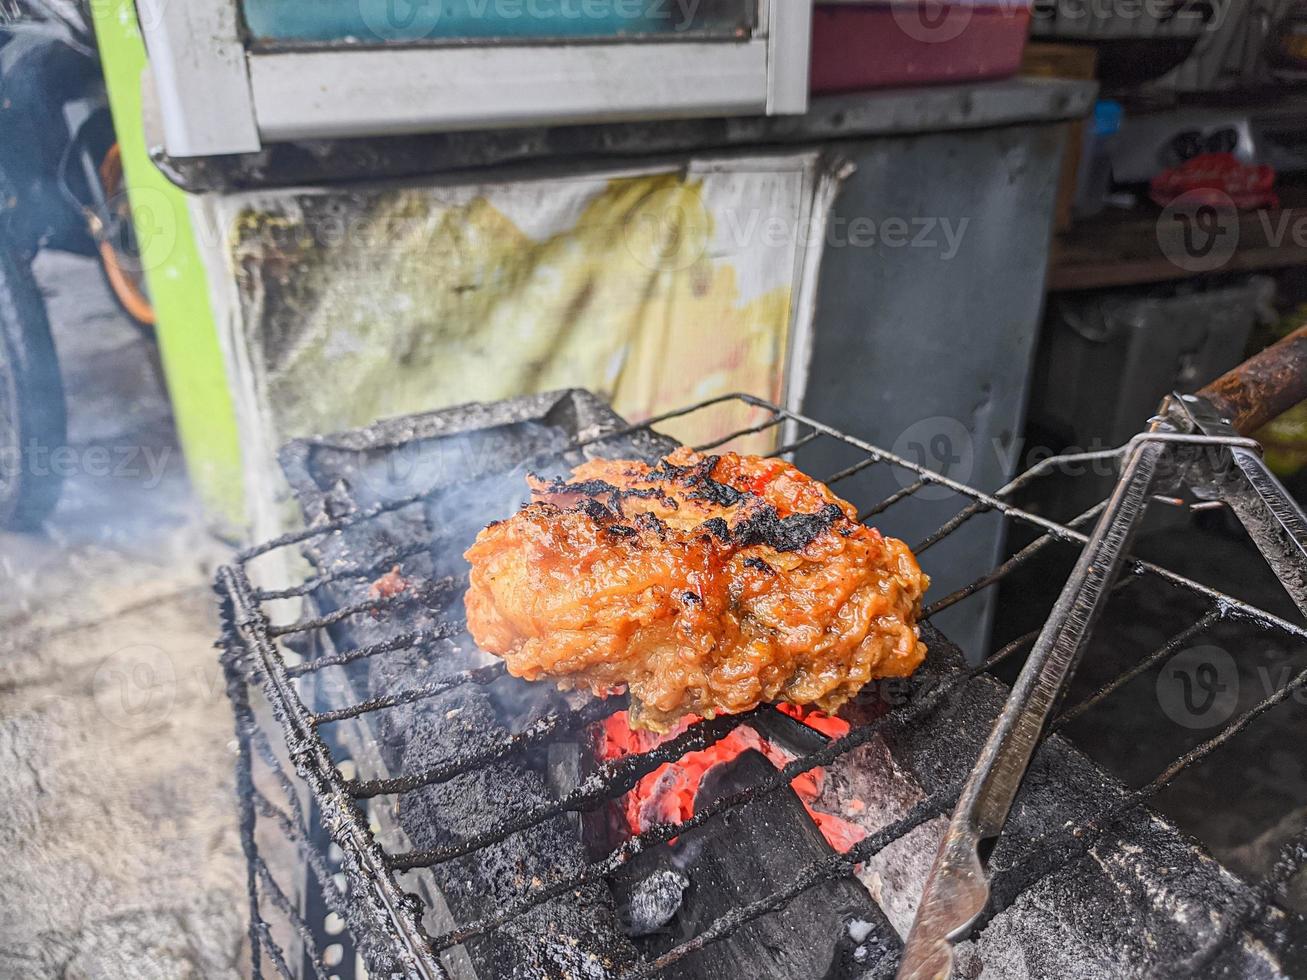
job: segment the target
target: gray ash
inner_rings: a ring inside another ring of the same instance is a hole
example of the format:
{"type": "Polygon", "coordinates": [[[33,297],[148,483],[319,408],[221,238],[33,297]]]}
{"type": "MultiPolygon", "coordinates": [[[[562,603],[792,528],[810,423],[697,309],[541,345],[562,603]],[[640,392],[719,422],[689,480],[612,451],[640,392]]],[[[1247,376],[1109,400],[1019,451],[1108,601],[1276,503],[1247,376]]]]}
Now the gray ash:
{"type": "Polygon", "coordinates": [[[690,887],[690,879],[680,871],[672,869],[663,869],[652,873],[634,887],[628,900],[619,911],[624,931],[631,937],[642,937],[652,935],[665,927],[675,916],[682,906],[685,891],[690,887]]]}

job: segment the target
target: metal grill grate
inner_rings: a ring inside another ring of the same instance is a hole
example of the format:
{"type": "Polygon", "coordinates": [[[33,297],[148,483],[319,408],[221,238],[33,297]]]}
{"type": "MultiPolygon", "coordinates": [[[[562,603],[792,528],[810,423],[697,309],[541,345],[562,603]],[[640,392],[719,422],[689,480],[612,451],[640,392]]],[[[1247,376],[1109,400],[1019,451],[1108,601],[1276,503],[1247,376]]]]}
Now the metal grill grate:
{"type": "MultiPolygon", "coordinates": [[[[626,706],[622,697],[556,707],[519,730],[411,771],[362,773],[355,759],[376,715],[460,689],[506,683],[501,662],[463,669],[419,686],[359,691],[359,668],[404,651],[435,655],[463,634],[460,578],[455,574],[417,582],[406,565],[426,544],[320,567],[296,586],[261,589],[252,584],[255,567],[280,557],[294,561],[300,549],[393,516],[424,510],[436,487],[333,516],[329,505],[310,527],[245,551],[217,576],[225,615],[224,662],[237,725],[243,840],[248,861],[254,977],[270,967],[282,976],[352,977],[353,940],[364,960],[417,977],[447,977],[450,964],[440,954],[493,932],[555,898],[602,881],[634,857],[787,786],[794,777],[873,741],[911,729],[974,678],[1024,654],[1036,634],[1020,636],[974,668],[956,667],[914,689],[905,701],[747,788],[700,809],[687,824],[658,825],[561,877],[530,882],[511,901],[470,921],[455,921],[429,892],[418,900],[406,875],[442,865],[567,815],[593,811],[619,798],[662,764],[712,744],[764,712],[700,722],[652,751],[602,763],[568,793],[498,816],[493,828],[433,847],[413,848],[383,818],[395,800],[418,788],[433,786],[574,735],[626,706]],[[409,587],[397,595],[346,602],[312,616],[302,610],[335,586],[354,593],[395,564],[403,564],[409,587]],[[330,635],[335,627],[362,620],[389,630],[382,639],[342,650],[330,635]],[[299,858],[275,873],[267,841],[289,839],[299,858]],[[332,913],[338,937],[327,957],[316,915],[332,913]],[[408,615],[416,604],[441,611],[435,623],[415,630],[408,615]],[[282,876],[306,873],[312,889],[282,876]],[[442,917],[447,928],[433,936],[429,923],[442,917]],[[321,896],[320,911],[303,896],[321,896]]],[[[558,465],[683,417],[718,412],[737,420],[745,408],[758,419],[703,448],[726,446],[735,438],[775,431],[784,442],[777,454],[829,442],[850,460],[824,480],[835,489],[874,468],[896,470],[901,489],[878,502],[858,502],[863,516],[894,532],[893,508],[929,487],[944,487],[966,502],[957,514],[913,548],[921,555],[983,513],[1032,529],[1038,536],[996,567],[928,605],[926,620],[995,586],[1048,548],[1078,549],[1101,504],[1062,525],[1011,504],[1012,495],[1068,460],[1048,460],[992,495],[979,492],[821,423],[746,395],[706,401],[634,426],[590,434],[530,459],[531,466],[558,465]]],[[[1141,787],[1108,800],[1088,817],[1061,823],[1006,861],[994,897],[1001,911],[1042,878],[1084,855],[1118,821],[1307,685],[1304,670],[1178,758],[1141,787]]],[[[861,841],[847,854],[831,853],[764,898],[723,911],[708,927],[657,955],[626,966],[622,976],[649,977],[790,902],[819,883],[853,874],[856,867],[921,825],[953,810],[959,785],[950,781],[897,820],[861,841]]],[[[1087,697],[1062,711],[1053,730],[1074,720],[1218,624],[1233,621],[1296,641],[1307,640],[1307,629],[1153,564],[1135,560],[1116,589],[1128,591],[1143,581],[1159,582],[1203,602],[1204,614],[1087,697]]],[[[1249,891],[1202,948],[1176,967],[1176,975],[1196,975],[1221,954],[1241,928],[1273,908],[1279,887],[1302,869],[1307,853],[1307,828],[1289,840],[1268,879],[1249,891]]],[[[1111,460],[1114,451],[1071,456],[1071,461],[1111,460]]]]}

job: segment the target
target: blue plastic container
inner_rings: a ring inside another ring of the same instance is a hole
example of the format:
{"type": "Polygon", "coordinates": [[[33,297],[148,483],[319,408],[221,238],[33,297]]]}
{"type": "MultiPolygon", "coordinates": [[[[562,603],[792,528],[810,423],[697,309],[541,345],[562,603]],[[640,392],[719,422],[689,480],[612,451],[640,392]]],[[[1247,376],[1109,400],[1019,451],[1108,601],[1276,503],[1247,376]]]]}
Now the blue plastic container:
{"type": "Polygon", "coordinates": [[[724,23],[708,24],[704,15],[697,13],[699,5],[692,2],[632,0],[242,0],[246,23],[255,39],[288,42],[325,42],[355,40],[361,43],[410,42],[439,39],[594,37],[670,33],[719,27],[730,29],[740,17],[716,17],[724,23]]]}

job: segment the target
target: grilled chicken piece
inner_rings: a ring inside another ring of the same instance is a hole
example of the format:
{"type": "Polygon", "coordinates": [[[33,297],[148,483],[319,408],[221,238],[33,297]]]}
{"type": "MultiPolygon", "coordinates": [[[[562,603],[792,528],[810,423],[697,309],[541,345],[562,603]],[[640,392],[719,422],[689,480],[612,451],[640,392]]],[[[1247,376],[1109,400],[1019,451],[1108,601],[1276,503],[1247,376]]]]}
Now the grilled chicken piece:
{"type": "Polygon", "coordinates": [[[504,658],[512,675],[532,680],[551,677],[563,689],[585,687],[602,696],[629,689],[632,726],[663,732],[685,717],[737,713],[777,700],[835,711],[873,678],[910,676],[926,656],[915,622],[929,581],[906,545],[858,522],[855,508],[783,460],[728,454],[708,457],[680,448],[654,466],[632,461],[590,461],[577,468],[568,482],[531,480],[534,501],[510,519],[488,526],[465,555],[472,565],[466,603],[470,633],[483,649],[504,658]]]}

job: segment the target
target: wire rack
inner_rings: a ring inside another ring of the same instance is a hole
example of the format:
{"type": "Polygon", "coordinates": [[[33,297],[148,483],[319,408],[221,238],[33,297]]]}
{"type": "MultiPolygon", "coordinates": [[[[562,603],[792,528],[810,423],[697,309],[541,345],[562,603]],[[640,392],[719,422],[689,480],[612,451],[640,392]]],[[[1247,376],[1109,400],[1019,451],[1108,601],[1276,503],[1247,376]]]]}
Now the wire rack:
{"type": "MultiPolygon", "coordinates": [[[[441,865],[565,815],[592,811],[618,799],[658,766],[719,741],[751,715],[702,721],[652,751],[604,762],[570,794],[508,814],[488,831],[434,848],[385,848],[375,803],[497,763],[591,725],[626,706],[621,697],[555,710],[518,732],[414,771],[363,776],[336,735],[341,726],[460,688],[502,682],[501,662],[454,672],[435,683],[367,693],[360,700],[321,706],[321,693],[304,694],[306,682],[405,650],[431,649],[464,631],[458,577],[418,583],[398,595],[366,598],[313,616],[311,599],[331,584],[368,582],[407,556],[392,553],[318,570],[297,585],[273,589],[253,585],[251,567],[283,552],[295,557],[306,545],[423,505],[433,491],[423,490],[339,516],[322,515],[314,525],[244,551],[216,577],[224,618],[223,660],[236,719],[243,844],[248,859],[252,975],[351,977],[353,955],[415,978],[448,976],[442,955],[582,886],[601,882],[632,858],[784,787],[795,777],[887,734],[912,727],[972,679],[1028,652],[1035,632],[1016,638],[974,667],[960,667],[882,715],[794,761],[754,786],[702,808],[686,823],[654,826],[565,877],[530,882],[510,901],[473,921],[450,921],[439,935],[429,931],[432,896],[419,898],[400,882],[404,874],[441,865]],[[316,640],[333,627],[361,616],[394,626],[387,638],[354,649],[335,649],[316,640]],[[406,629],[406,606],[417,599],[445,610],[436,627],[406,629]],[[289,841],[295,860],[281,867],[269,856],[272,840],[289,841]],[[322,908],[306,905],[296,874],[307,874],[322,908]],[[331,923],[325,944],[319,917],[331,923]]],[[[743,408],[754,421],[699,448],[710,450],[759,433],[777,432],[775,455],[791,454],[827,443],[850,461],[836,472],[818,475],[837,492],[873,467],[894,471],[900,489],[881,500],[862,503],[861,518],[894,533],[894,508],[927,488],[945,488],[963,504],[943,525],[913,546],[921,556],[980,515],[995,514],[1034,538],[1002,562],[924,608],[925,622],[995,587],[1048,548],[1075,554],[1103,503],[1062,524],[1012,504],[1013,495],[1067,463],[1114,459],[1120,450],[1049,459],[992,494],[978,491],[822,423],[749,396],[733,394],[573,442],[550,455],[584,452],[691,415],[718,412],[737,420],[743,408]]],[[[1045,876],[1081,856],[1118,821],[1307,686],[1307,671],[1301,671],[1137,787],[1108,801],[1092,816],[1057,828],[1010,860],[995,901],[1004,907],[1045,876]]],[[[641,958],[621,971],[624,977],[649,977],[785,905],[820,882],[854,874],[855,868],[922,824],[952,811],[959,785],[923,799],[904,816],[842,853],[816,861],[771,895],[724,911],[712,924],[652,959],[641,958]]],[[[1054,730],[1080,717],[1223,621],[1296,642],[1307,641],[1305,628],[1159,566],[1132,559],[1116,591],[1151,580],[1201,603],[1202,615],[1089,695],[1062,710],[1054,730]]],[[[1275,906],[1279,889],[1303,868],[1307,855],[1307,827],[1287,842],[1268,877],[1246,891],[1239,907],[1175,973],[1192,976],[1217,959],[1242,927],[1275,906]]]]}

